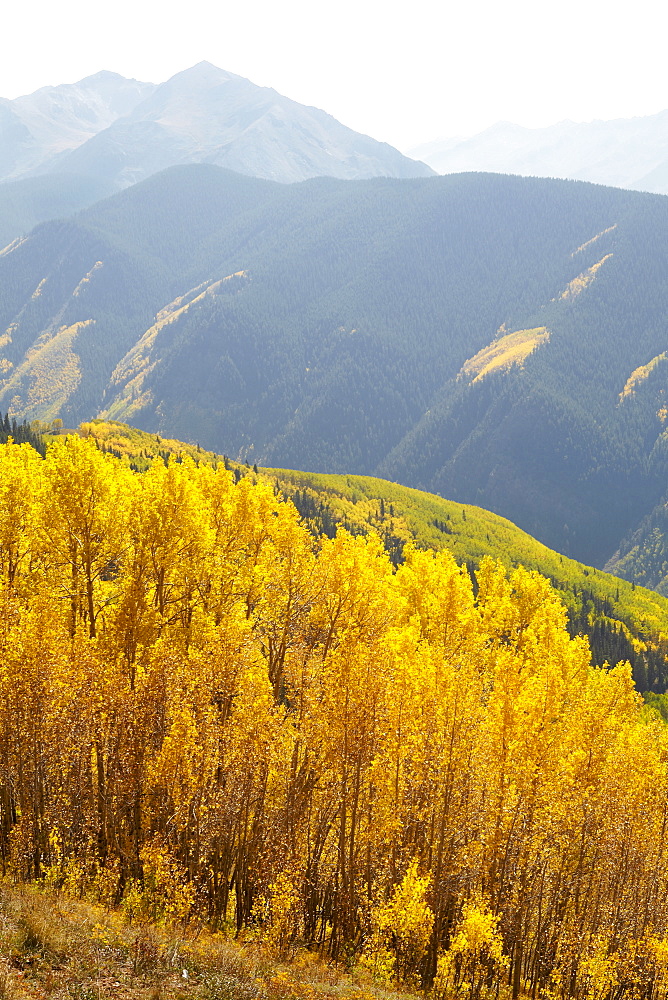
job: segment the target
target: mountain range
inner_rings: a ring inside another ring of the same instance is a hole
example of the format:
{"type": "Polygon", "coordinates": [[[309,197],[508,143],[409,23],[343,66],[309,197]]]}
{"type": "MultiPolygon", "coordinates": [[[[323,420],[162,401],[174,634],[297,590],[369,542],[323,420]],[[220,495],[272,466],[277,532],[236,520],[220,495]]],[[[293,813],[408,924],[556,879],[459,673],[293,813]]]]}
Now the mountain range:
{"type": "Polygon", "coordinates": [[[564,121],[546,128],[528,128],[503,121],[471,137],[442,139],[423,144],[411,150],[410,154],[428,163],[440,174],[464,171],[491,171],[529,176],[538,176],[581,180],[649,192],[668,194],[668,110],[650,116],[583,123],[564,121]]]}
{"type": "Polygon", "coordinates": [[[130,112],[156,89],[154,85],[126,79],[117,74],[103,71],[76,83],[42,88],[34,93],[11,100],[0,99],[0,180],[14,180],[49,172],[58,161],[130,112]]]}
{"type": "MultiPolygon", "coordinates": [[[[437,178],[429,167],[348,129],[328,116],[203,62],[157,86],[106,73],[0,104],[0,405],[15,417],[75,424],[96,415],[132,423],[153,434],[179,436],[244,462],[381,476],[496,511],[559,551],[668,593],[666,477],[668,470],[668,372],[665,316],[668,310],[668,201],[658,196],[584,183],[469,172],[437,178]]],[[[541,149],[561,158],[562,170],[628,185],[660,175],[667,116],[578,127],[569,122],[538,133],[500,125],[475,139],[421,151],[438,168],[470,165],[469,153],[492,159],[493,165],[542,172],[541,149]]]]}
{"type": "Polygon", "coordinates": [[[601,567],[664,495],[668,447],[662,399],[668,304],[668,202],[664,198],[574,182],[469,174],[438,178],[349,181],[321,178],[290,185],[250,178],[208,164],[170,168],[63,221],[43,223],[0,255],[0,407],[30,419],[62,417],[70,426],[98,413],[265,465],[379,475],[497,511],[557,550],[601,567]]]}
{"type": "Polygon", "coordinates": [[[218,164],[245,174],[286,182],[322,175],[344,178],[429,176],[432,172],[430,167],[407,158],[392,147],[350,130],[323,111],[296,103],[269,88],[261,87],[203,61],[158,85],[126,79],[114,73],[102,72],[74,84],[43,88],[33,94],[10,101],[0,100],[0,181],[13,181],[53,174],[93,178],[108,185],[110,191],[121,189],[172,165],[199,162],[218,164]]]}

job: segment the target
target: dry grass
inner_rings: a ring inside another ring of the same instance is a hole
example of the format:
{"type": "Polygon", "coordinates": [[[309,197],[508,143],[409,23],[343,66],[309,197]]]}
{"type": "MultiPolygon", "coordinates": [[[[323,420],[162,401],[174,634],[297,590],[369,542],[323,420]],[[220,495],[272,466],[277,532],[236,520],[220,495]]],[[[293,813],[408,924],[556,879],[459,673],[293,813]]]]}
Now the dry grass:
{"type": "Polygon", "coordinates": [[[123,913],[28,886],[13,886],[0,884],[0,1000],[101,1000],[112,997],[122,1000],[332,1000],[384,1000],[397,995],[346,974],[308,951],[300,950],[290,964],[278,964],[256,941],[241,943],[200,928],[138,926],[129,922],[123,913]]]}

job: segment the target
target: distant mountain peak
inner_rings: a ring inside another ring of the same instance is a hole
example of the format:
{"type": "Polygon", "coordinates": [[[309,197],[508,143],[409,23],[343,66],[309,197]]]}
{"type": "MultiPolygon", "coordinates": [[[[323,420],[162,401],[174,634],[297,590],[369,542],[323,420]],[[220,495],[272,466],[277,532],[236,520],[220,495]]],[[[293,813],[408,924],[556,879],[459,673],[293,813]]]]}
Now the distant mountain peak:
{"type": "Polygon", "coordinates": [[[244,79],[244,78],[231,73],[207,61],[200,61],[192,66],[173,74],[164,84],[169,84],[175,81],[195,81],[207,84],[208,83],[233,79],[244,79]]]}
{"type": "Polygon", "coordinates": [[[347,179],[430,176],[433,172],[427,165],[411,160],[392,147],[349,129],[322,110],[308,107],[204,60],[178,73],[157,86],[130,80],[105,70],[75,84],[46,89],[23,100],[0,105],[0,180],[16,180],[52,172],[100,179],[119,190],[169,167],[189,163],[210,163],[248,175],[287,183],[324,175],[347,179]]]}
{"type": "Polygon", "coordinates": [[[8,101],[1,101],[2,115],[0,122],[0,181],[19,180],[51,172],[62,158],[111,125],[116,119],[127,115],[155,89],[154,85],[124,78],[118,74],[105,70],[87,77],[77,83],[41,88],[33,93],[8,101]]]}
{"type": "Polygon", "coordinates": [[[95,85],[101,83],[110,83],[114,82],[121,83],[142,83],[134,78],[127,78],[114,71],[108,70],[101,70],[93,74],[86,76],[77,82],[76,86],[91,85],[95,85]]]}

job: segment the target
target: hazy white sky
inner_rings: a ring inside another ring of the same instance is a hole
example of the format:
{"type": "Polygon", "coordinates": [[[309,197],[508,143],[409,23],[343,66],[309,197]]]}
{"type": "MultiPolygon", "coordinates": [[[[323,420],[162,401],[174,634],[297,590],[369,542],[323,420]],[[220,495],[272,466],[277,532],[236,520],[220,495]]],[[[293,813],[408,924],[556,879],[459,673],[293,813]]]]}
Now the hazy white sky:
{"type": "Polygon", "coordinates": [[[194,0],[170,6],[169,0],[121,0],[101,5],[82,0],[19,2],[3,9],[3,51],[0,63],[0,96],[12,98],[44,86],[76,81],[103,68],[156,83],[204,59],[299,101],[326,110],[348,126],[404,149],[437,137],[472,134],[501,119],[535,127],[568,118],[579,121],[651,114],[668,108],[668,76],[665,71],[665,41],[656,1],[640,0],[622,10],[603,0],[568,0],[548,5],[536,0],[409,0],[401,5],[391,0],[242,0],[194,0]]]}

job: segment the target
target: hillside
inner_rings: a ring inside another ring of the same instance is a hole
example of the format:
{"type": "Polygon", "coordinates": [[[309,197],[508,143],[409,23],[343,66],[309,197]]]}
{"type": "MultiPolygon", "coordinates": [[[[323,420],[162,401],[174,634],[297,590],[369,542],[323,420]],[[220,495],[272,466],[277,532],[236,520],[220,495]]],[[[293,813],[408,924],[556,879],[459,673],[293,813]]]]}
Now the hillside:
{"type": "Polygon", "coordinates": [[[140,995],[150,975],[153,996],[314,998],[319,991],[288,975],[265,977],[262,966],[244,990],[238,951],[223,982],[218,974],[223,933],[271,959],[300,955],[302,968],[314,970],[314,955],[366,977],[370,991],[323,990],[323,997],[367,999],[374,986],[432,990],[441,997],[497,995],[504,1000],[569,986],[571,996],[592,1000],[632,982],[640,1000],[664,1000],[668,878],[663,859],[668,779],[668,728],[635,692],[628,666],[592,668],[587,640],[570,636],[560,597],[538,573],[483,560],[474,579],[450,554],[408,547],[395,568],[376,535],[313,539],[271,482],[188,459],[154,462],[141,474],[101,448],[81,435],[59,435],[42,459],[28,444],[0,446],[0,583],[2,666],[0,673],[0,853],[12,891],[0,891],[0,945],[14,938],[1,979],[3,992],[140,995]],[[125,920],[106,914],[85,942],[91,904],[121,905],[125,920]],[[57,922],[30,883],[63,893],[57,922]],[[182,925],[181,938],[168,950],[168,929],[182,925]]]}
{"type": "Polygon", "coordinates": [[[112,188],[106,183],[94,178],[63,174],[59,175],[48,175],[0,184],[0,251],[42,222],[67,216],[98,201],[112,193],[112,188]]]}
{"type": "Polygon", "coordinates": [[[530,176],[538,176],[580,180],[649,192],[668,194],[668,110],[655,115],[606,121],[577,122],[563,121],[546,128],[527,128],[506,122],[500,122],[478,134],[464,139],[443,139],[423,144],[411,150],[410,154],[428,163],[438,172],[443,174],[464,171],[495,171],[530,176]]]}
{"type": "Polygon", "coordinates": [[[345,182],[322,178],[287,186],[228,172],[213,166],[175,167],[58,223],[45,223],[0,256],[1,406],[29,419],[61,416],[70,426],[97,413],[259,464],[381,476],[500,512],[553,548],[597,566],[603,565],[665,492],[660,366],[637,390],[624,392],[630,377],[665,350],[663,317],[668,306],[668,202],[661,197],[567,182],[469,174],[439,178],[345,182]]]}
{"type": "Polygon", "coordinates": [[[606,565],[606,569],[629,581],[651,588],[664,595],[668,594],[668,507],[665,499],[645,516],[635,530],[622,540],[619,548],[606,565]]]}
{"type": "Polygon", "coordinates": [[[375,478],[318,474],[278,469],[253,469],[201,448],[147,433],[116,422],[97,420],[83,423],[78,432],[96,441],[101,449],[137,471],[146,471],[157,457],[166,461],[172,456],[216,467],[223,463],[236,476],[267,482],[295,505],[307,527],[315,537],[334,536],[339,525],[354,535],[377,533],[394,564],[402,563],[405,546],[451,553],[459,565],[466,565],[474,575],[487,555],[510,569],[521,565],[548,578],[568,610],[570,634],[585,634],[589,640],[594,664],[630,660],[638,689],[662,692],[668,685],[668,599],[592,567],[588,567],[548,549],[504,518],[483,510],[375,478]]]}

